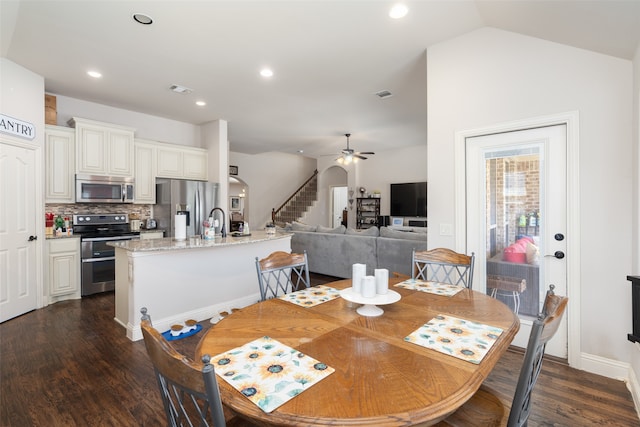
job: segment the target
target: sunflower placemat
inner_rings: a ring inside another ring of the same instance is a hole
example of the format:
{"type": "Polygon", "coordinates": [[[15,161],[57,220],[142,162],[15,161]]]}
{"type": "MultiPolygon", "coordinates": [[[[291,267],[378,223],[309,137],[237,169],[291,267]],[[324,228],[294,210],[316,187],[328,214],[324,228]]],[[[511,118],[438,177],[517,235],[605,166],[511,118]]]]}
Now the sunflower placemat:
{"type": "Polygon", "coordinates": [[[440,314],[435,317],[405,338],[405,340],[458,358],[478,365],[502,333],[503,329],[467,320],[440,314]]]}
{"type": "Polygon", "coordinates": [[[264,411],[270,413],[278,407],[334,372],[333,368],[269,337],[265,336],[212,358],[211,362],[215,368],[216,374],[240,392],[264,411]]]}
{"type": "Polygon", "coordinates": [[[279,298],[301,306],[310,307],[332,300],[340,296],[340,292],[334,288],[322,285],[308,288],[278,297],[279,298]]]}
{"type": "Polygon", "coordinates": [[[430,293],[447,296],[452,296],[464,289],[463,287],[454,285],[436,282],[419,280],[420,279],[409,279],[395,285],[395,286],[407,289],[430,293]]]}

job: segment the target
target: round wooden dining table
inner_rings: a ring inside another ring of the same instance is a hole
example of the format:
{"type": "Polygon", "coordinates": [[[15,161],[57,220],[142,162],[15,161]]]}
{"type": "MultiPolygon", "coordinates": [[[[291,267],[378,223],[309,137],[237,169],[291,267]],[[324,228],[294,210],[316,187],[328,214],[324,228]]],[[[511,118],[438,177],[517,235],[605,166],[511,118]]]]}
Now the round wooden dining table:
{"type": "MultiPolygon", "coordinates": [[[[356,311],[361,305],[340,297],[309,308],[281,299],[275,298],[240,309],[212,326],[202,338],[196,350],[198,360],[203,354],[218,355],[262,337],[267,336],[334,368],[334,372],[268,414],[219,376],[218,381],[223,404],[240,415],[262,425],[317,426],[406,426],[435,424],[464,404],[477,390],[490,373],[513,339],[519,328],[519,319],[505,304],[480,292],[464,289],[451,297],[392,286],[403,279],[389,278],[389,288],[401,295],[400,301],[379,307],[385,312],[377,317],[362,316],[356,311]],[[438,315],[453,316],[504,330],[479,363],[474,363],[404,340],[407,336],[438,315]]],[[[324,284],[338,290],[351,287],[351,279],[324,284]]]]}

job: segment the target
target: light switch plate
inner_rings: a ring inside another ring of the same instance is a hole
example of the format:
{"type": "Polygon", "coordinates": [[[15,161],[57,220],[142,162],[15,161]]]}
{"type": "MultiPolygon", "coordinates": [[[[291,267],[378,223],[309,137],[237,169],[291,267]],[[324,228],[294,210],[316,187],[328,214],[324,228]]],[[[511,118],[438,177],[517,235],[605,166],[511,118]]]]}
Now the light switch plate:
{"type": "Polygon", "coordinates": [[[440,235],[443,236],[452,236],[453,234],[453,225],[451,224],[440,223],[440,235]]]}

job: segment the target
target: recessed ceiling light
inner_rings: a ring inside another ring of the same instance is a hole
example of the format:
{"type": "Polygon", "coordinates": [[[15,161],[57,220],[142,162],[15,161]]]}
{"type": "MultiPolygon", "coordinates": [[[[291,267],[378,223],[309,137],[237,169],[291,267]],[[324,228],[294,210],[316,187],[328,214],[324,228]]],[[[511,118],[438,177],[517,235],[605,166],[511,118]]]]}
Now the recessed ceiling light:
{"type": "Polygon", "coordinates": [[[389,16],[394,19],[398,19],[404,17],[408,12],[408,7],[405,5],[401,3],[397,3],[390,9],[389,16]]]}
{"type": "Polygon", "coordinates": [[[202,101],[196,101],[196,105],[199,106],[206,106],[206,102],[202,101]]]}
{"type": "Polygon", "coordinates": [[[304,150],[300,149],[299,151],[298,149],[298,153],[302,154],[303,152],[304,154],[304,150]]]}
{"type": "Polygon", "coordinates": [[[101,78],[102,76],[103,75],[99,72],[94,70],[91,70],[86,73],[91,77],[96,78],[101,78]]]}
{"type": "Polygon", "coordinates": [[[133,13],[132,18],[137,22],[144,25],[148,25],[152,24],[153,20],[151,17],[145,14],[141,13],[133,13]]]}
{"type": "Polygon", "coordinates": [[[260,72],[260,75],[264,77],[271,77],[273,76],[273,72],[271,69],[267,68],[263,68],[260,72]]]}

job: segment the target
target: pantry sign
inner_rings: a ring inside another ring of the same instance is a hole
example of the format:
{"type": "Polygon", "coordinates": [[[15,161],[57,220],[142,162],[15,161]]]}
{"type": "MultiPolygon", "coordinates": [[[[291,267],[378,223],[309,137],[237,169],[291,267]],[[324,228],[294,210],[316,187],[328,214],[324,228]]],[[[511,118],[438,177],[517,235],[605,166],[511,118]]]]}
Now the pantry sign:
{"type": "Polygon", "coordinates": [[[0,132],[27,139],[32,140],[35,138],[35,126],[31,123],[19,120],[9,116],[0,113],[0,132]]]}

